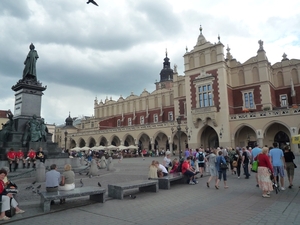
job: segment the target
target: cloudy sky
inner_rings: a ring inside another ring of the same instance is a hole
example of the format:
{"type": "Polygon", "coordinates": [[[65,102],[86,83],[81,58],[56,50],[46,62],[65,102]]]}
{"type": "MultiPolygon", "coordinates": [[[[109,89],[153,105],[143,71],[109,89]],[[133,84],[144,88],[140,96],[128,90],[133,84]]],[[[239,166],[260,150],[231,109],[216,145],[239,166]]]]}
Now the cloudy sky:
{"type": "Polygon", "coordinates": [[[0,0],[0,110],[14,109],[14,92],[10,89],[21,78],[24,67],[23,63],[28,53],[30,42],[34,43],[39,55],[37,66],[37,78],[48,87],[42,98],[42,116],[47,123],[63,124],[70,111],[72,117],[85,115],[89,116],[93,115],[93,103],[96,96],[99,100],[112,97],[116,101],[120,95],[127,97],[132,92],[139,96],[145,87],[149,92],[154,91],[154,83],[159,80],[166,48],[172,65],[177,64],[179,74],[184,74],[183,56],[187,46],[190,51],[196,43],[201,23],[203,29],[203,33],[207,40],[213,43],[218,41],[218,34],[225,48],[229,45],[232,56],[242,63],[251,57],[256,55],[258,48],[258,40],[264,40],[264,48],[271,64],[281,61],[284,51],[290,59],[295,58],[300,59],[300,0],[290,0],[285,4],[280,0],[252,0],[248,1],[220,0],[209,1],[189,0],[185,1],[175,0],[96,0],[99,8],[82,0],[0,0]]]}

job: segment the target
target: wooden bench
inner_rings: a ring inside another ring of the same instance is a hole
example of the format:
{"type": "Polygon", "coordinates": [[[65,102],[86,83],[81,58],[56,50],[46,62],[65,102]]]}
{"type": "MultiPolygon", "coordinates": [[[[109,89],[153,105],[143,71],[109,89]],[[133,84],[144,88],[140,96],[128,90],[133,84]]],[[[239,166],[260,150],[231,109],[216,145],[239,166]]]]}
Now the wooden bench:
{"type": "Polygon", "coordinates": [[[116,199],[120,199],[122,200],[124,196],[124,190],[136,188],[139,188],[139,191],[146,192],[158,192],[158,181],[156,180],[136,180],[134,181],[126,182],[114,184],[108,184],[108,196],[116,199]]]}
{"type": "Polygon", "coordinates": [[[44,212],[49,212],[50,210],[50,204],[52,200],[55,200],[67,198],[71,198],[85,196],[89,195],[91,200],[98,202],[104,203],[105,202],[105,198],[104,196],[106,191],[104,188],[96,187],[83,187],[79,188],[75,188],[74,190],[67,191],[47,192],[40,192],[41,199],[40,201],[40,205],[44,212]]]}
{"type": "Polygon", "coordinates": [[[189,179],[181,173],[172,173],[167,176],[162,177],[158,178],[153,178],[150,180],[158,180],[159,189],[170,189],[171,183],[179,183],[183,184],[187,183],[187,179],[189,179]]]}

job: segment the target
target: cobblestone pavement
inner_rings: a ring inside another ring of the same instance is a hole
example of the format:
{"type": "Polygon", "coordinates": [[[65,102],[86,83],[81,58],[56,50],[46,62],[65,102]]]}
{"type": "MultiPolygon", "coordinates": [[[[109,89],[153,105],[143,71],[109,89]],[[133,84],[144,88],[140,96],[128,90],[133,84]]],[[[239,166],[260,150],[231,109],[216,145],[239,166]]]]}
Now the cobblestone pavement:
{"type": "MultiPolygon", "coordinates": [[[[18,200],[22,209],[26,210],[25,214],[15,216],[6,224],[23,225],[29,225],[41,224],[45,225],[62,224],[116,224],[129,225],[134,224],[138,225],[157,224],[155,225],[166,224],[178,225],[187,224],[231,224],[241,224],[245,225],[260,224],[300,224],[300,216],[299,212],[300,208],[299,189],[300,182],[299,177],[300,174],[299,169],[295,169],[294,187],[281,192],[277,194],[271,192],[271,198],[262,198],[260,189],[256,187],[255,174],[253,174],[248,181],[242,176],[240,179],[228,172],[228,181],[229,189],[224,189],[222,181],[220,184],[220,189],[216,190],[212,181],[209,189],[206,186],[207,176],[198,179],[199,184],[193,185],[176,184],[172,185],[170,190],[161,190],[157,193],[140,193],[137,189],[126,193],[124,200],[117,200],[108,198],[104,204],[90,202],[87,197],[67,200],[66,204],[51,206],[51,213],[44,214],[39,207],[39,196],[24,188],[34,181],[34,178],[21,179],[17,181],[20,191],[18,195],[18,200]],[[134,193],[138,198],[132,199],[127,196],[134,193]]],[[[98,180],[103,187],[107,188],[107,184],[112,183],[140,179],[147,179],[148,167],[154,158],[147,158],[143,161],[142,158],[126,158],[119,164],[118,160],[114,160],[114,168],[111,172],[101,168],[99,176],[90,178],[84,175],[80,175],[76,174],[76,185],[79,186],[79,180],[82,178],[85,186],[97,186],[98,180]]],[[[297,157],[295,163],[300,166],[300,157],[297,157]]],[[[155,159],[162,161],[161,157],[155,159]]],[[[45,189],[44,183],[41,189],[45,189]]],[[[0,224],[5,224],[1,220],[0,224]]]]}

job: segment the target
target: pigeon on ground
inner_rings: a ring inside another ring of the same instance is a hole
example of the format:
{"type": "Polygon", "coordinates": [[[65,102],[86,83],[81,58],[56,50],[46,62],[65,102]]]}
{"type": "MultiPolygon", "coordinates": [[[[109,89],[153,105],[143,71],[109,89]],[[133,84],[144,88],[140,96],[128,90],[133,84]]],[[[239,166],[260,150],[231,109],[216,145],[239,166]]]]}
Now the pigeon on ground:
{"type": "Polygon", "coordinates": [[[28,185],[25,189],[27,190],[32,188],[33,186],[31,184],[29,187],[28,185]]]}
{"type": "Polygon", "coordinates": [[[79,175],[82,175],[81,171],[80,173],[79,171],[79,175]]]}
{"type": "Polygon", "coordinates": [[[91,3],[97,6],[99,5],[93,0],[88,0],[87,4],[91,3]]]}
{"type": "Polygon", "coordinates": [[[84,185],[82,179],[80,179],[80,182],[82,188],[84,185]]]}
{"type": "Polygon", "coordinates": [[[40,189],[41,187],[41,185],[37,186],[37,189],[40,189]]]}
{"type": "Polygon", "coordinates": [[[35,181],[31,184],[33,185],[37,182],[35,181]]]}
{"type": "Polygon", "coordinates": [[[129,195],[130,198],[135,199],[137,197],[134,195],[129,195]]]}
{"type": "Polygon", "coordinates": [[[100,181],[99,183],[98,181],[98,186],[101,187],[100,181]]]}

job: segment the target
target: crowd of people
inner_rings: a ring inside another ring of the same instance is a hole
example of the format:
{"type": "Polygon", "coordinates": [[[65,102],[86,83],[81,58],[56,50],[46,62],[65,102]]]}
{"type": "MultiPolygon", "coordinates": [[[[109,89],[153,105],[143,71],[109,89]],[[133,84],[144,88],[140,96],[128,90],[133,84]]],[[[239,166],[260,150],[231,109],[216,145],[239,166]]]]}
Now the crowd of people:
{"type": "Polygon", "coordinates": [[[16,152],[12,147],[6,155],[8,160],[9,166],[9,171],[12,172],[12,170],[15,171],[18,169],[19,163],[21,163],[23,164],[23,168],[26,168],[26,162],[27,164],[27,168],[30,168],[30,164],[32,163],[32,168],[35,168],[36,164],[36,159],[41,160],[39,161],[45,163],[46,157],[44,152],[43,151],[42,147],[40,147],[36,153],[32,147],[28,152],[26,157],[24,153],[21,148],[16,152]],[[12,167],[14,163],[14,168],[12,168],[12,167]]]}
{"type": "Polygon", "coordinates": [[[249,179],[251,175],[250,171],[255,172],[256,186],[262,190],[262,197],[266,198],[270,198],[270,193],[276,185],[282,190],[285,190],[285,186],[284,182],[285,170],[287,174],[288,186],[291,190],[293,186],[294,170],[296,166],[294,162],[295,156],[288,146],[286,146],[282,149],[278,148],[278,143],[273,143],[272,147],[265,146],[261,148],[256,144],[253,149],[250,147],[225,148],[221,147],[214,149],[207,148],[205,151],[203,148],[195,149],[186,149],[183,154],[185,157],[179,160],[175,158],[171,160],[171,152],[167,151],[161,164],[158,160],[153,160],[150,166],[148,177],[150,179],[167,176],[171,173],[180,172],[188,177],[188,184],[193,185],[198,183],[196,175],[199,174],[201,179],[205,172],[209,172],[210,176],[206,182],[207,187],[210,188],[210,184],[213,180],[215,189],[220,189],[220,182],[223,180],[225,190],[230,187],[227,184],[227,173],[231,172],[232,175],[236,175],[239,180],[243,174],[245,179],[249,179]]]}

